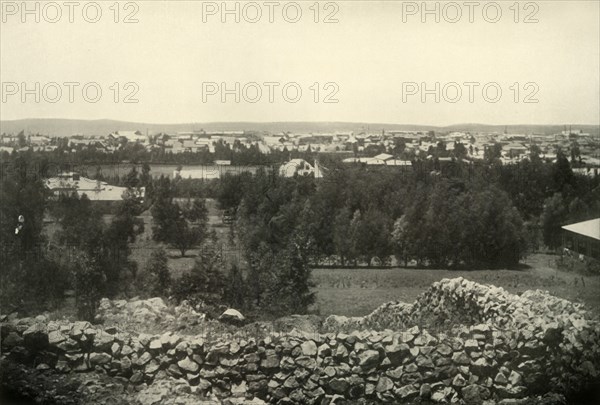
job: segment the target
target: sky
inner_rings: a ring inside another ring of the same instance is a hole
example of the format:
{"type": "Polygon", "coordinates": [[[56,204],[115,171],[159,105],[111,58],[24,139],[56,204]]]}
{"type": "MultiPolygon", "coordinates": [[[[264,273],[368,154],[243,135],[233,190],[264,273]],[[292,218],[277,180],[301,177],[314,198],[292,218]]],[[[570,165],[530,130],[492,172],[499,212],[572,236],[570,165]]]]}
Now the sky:
{"type": "Polygon", "coordinates": [[[168,1],[99,2],[77,1],[72,10],[62,2],[27,2],[29,14],[24,13],[22,1],[2,1],[0,32],[0,78],[2,83],[1,120],[31,118],[112,119],[137,122],[160,123],[249,121],[338,121],[438,125],[465,123],[507,124],[600,124],[600,10],[598,1],[479,2],[472,9],[463,2],[428,2],[426,11],[420,2],[385,1],[287,2],[228,2],[226,11],[222,2],[168,1]]]}

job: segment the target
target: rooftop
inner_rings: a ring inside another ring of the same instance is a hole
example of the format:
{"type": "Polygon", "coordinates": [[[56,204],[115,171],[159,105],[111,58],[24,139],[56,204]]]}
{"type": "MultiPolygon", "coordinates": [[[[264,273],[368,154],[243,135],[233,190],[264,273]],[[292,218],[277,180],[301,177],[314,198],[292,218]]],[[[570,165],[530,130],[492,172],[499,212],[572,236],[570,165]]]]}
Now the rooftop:
{"type": "Polygon", "coordinates": [[[600,241],[600,217],[595,219],[589,220],[581,222],[563,226],[562,229],[572,232],[595,239],[600,241]]]}

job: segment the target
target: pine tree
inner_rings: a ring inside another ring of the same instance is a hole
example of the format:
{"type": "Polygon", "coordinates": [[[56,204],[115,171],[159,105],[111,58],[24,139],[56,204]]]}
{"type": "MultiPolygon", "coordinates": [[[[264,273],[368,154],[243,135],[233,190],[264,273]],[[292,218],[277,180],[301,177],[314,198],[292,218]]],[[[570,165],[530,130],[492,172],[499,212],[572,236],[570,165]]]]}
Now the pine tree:
{"type": "Polygon", "coordinates": [[[153,251],[149,261],[146,266],[145,289],[153,296],[166,296],[170,290],[171,282],[171,278],[168,266],[168,262],[166,253],[164,249],[160,248],[153,251]]]}

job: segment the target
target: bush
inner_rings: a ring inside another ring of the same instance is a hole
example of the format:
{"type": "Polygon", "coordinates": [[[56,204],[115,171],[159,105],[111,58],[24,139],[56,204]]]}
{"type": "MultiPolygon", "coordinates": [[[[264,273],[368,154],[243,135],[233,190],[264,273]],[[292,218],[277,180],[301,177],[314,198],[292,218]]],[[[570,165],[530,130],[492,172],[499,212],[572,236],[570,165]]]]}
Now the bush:
{"type": "Polygon", "coordinates": [[[159,248],[158,250],[153,251],[151,257],[141,278],[141,283],[142,294],[153,297],[156,296],[168,296],[171,288],[171,278],[167,262],[167,254],[163,248],[159,248]]]}
{"type": "Polygon", "coordinates": [[[34,258],[28,258],[22,261],[13,263],[3,263],[1,282],[0,295],[0,305],[4,312],[19,311],[25,313],[38,313],[43,311],[57,308],[63,300],[64,294],[69,285],[69,275],[67,269],[46,257],[34,258]]]}
{"type": "Polygon", "coordinates": [[[73,285],[75,292],[76,305],[79,318],[90,322],[94,320],[95,314],[106,285],[106,277],[101,267],[95,259],[82,252],[78,252],[73,255],[72,268],[73,285]]]}
{"type": "Polygon", "coordinates": [[[196,259],[193,267],[189,273],[185,273],[173,283],[172,294],[178,303],[186,299],[192,303],[205,303],[217,305],[221,303],[224,295],[225,279],[222,267],[221,255],[216,246],[215,241],[211,240],[204,244],[199,255],[196,259]]]}

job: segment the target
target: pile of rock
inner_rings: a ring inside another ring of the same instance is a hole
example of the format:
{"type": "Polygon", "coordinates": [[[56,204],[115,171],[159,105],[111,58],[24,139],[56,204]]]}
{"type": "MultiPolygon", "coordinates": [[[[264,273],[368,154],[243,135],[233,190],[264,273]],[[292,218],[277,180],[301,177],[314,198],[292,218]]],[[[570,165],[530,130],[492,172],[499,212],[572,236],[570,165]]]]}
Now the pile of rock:
{"type": "MultiPolygon", "coordinates": [[[[208,398],[276,403],[326,404],[362,398],[385,403],[413,403],[420,399],[441,403],[504,403],[554,390],[561,392],[578,389],[597,380],[600,367],[600,335],[597,322],[589,320],[581,308],[536,292],[513,297],[502,290],[455,279],[434,284],[413,306],[394,304],[381,307],[367,318],[345,318],[349,324],[382,326],[388,317],[398,316],[398,328],[379,331],[371,329],[355,330],[351,332],[307,333],[295,331],[260,338],[250,337],[240,332],[224,337],[179,336],[170,332],[156,335],[124,333],[119,328],[94,326],[86,322],[49,321],[42,317],[11,320],[1,325],[3,356],[12,361],[28,364],[41,370],[50,369],[62,372],[98,371],[122,379],[135,386],[169,380],[187,395],[208,398]],[[434,332],[408,323],[432,315],[453,319],[448,307],[458,311],[463,308],[485,322],[457,326],[445,332],[434,332]]],[[[162,396],[150,389],[145,397],[155,398],[160,403],[162,396]]]]}
{"type": "Polygon", "coordinates": [[[501,328],[520,327],[534,320],[539,323],[548,322],[560,322],[566,327],[573,326],[580,323],[589,316],[581,304],[576,304],[566,300],[555,297],[546,292],[538,290],[534,291],[527,291],[521,295],[512,294],[500,287],[480,284],[461,278],[445,279],[435,283],[417,299],[412,309],[412,315],[413,321],[424,319],[453,324],[459,323],[468,325],[485,322],[493,324],[501,328]]]}
{"type": "Polygon", "coordinates": [[[336,315],[331,315],[324,320],[322,327],[324,331],[330,332],[339,331],[350,332],[354,330],[372,329],[375,330],[400,330],[408,328],[415,325],[414,314],[415,313],[413,304],[398,301],[385,303],[376,309],[370,314],[363,317],[348,317],[336,315]]]}
{"type": "Polygon", "coordinates": [[[109,326],[114,326],[129,330],[141,330],[170,329],[177,330],[180,325],[188,326],[202,324],[206,318],[205,314],[196,311],[187,301],[183,301],[180,305],[173,307],[168,307],[161,298],[157,297],[143,300],[139,299],[125,300],[111,300],[104,298],[100,302],[95,319],[96,322],[109,326]]]}

